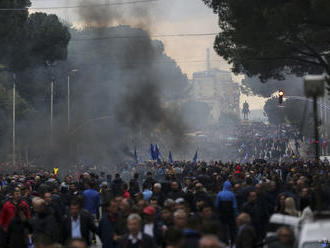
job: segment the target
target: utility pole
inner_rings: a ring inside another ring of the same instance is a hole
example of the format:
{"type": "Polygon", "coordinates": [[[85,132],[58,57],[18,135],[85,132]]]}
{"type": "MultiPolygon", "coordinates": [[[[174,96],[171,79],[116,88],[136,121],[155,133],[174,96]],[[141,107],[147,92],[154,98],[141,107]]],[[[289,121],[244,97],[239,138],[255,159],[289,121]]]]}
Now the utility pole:
{"type": "Polygon", "coordinates": [[[54,97],[54,79],[52,79],[51,84],[51,91],[50,108],[50,145],[54,144],[53,143],[53,113],[54,97]]]}
{"type": "Polygon", "coordinates": [[[70,101],[71,95],[71,88],[70,84],[71,74],[72,73],[78,72],[78,69],[73,69],[68,72],[67,81],[67,125],[68,131],[70,130],[71,122],[71,117],[70,113],[71,109],[71,99],[70,101]]]}
{"type": "Polygon", "coordinates": [[[68,74],[67,81],[67,126],[69,132],[70,129],[70,74],[68,74]]]}
{"type": "Polygon", "coordinates": [[[319,126],[318,113],[317,101],[318,97],[323,97],[324,95],[324,85],[326,78],[326,74],[321,74],[323,75],[308,75],[304,77],[304,89],[306,97],[311,97],[313,100],[314,127],[315,151],[315,160],[316,164],[319,164],[319,155],[320,157],[319,150],[319,129],[318,131],[319,126]]]}
{"type": "Polygon", "coordinates": [[[14,72],[13,77],[13,92],[12,109],[12,130],[12,165],[15,166],[16,162],[16,75],[14,72]]]}
{"type": "Polygon", "coordinates": [[[318,123],[318,113],[317,100],[317,96],[314,95],[313,98],[313,110],[314,122],[314,126],[315,146],[315,158],[317,163],[319,163],[319,145],[319,136],[318,123]]]}

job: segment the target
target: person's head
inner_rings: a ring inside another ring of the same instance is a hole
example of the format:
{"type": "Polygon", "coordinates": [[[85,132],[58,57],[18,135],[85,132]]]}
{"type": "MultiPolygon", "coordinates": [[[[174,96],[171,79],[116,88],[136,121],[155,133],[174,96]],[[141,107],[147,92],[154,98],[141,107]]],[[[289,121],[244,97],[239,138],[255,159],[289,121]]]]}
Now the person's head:
{"type": "Polygon", "coordinates": [[[171,183],[171,187],[172,191],[176,191],[180,188],[179,187],[178,183],[174,181],[174,182],[171,183]]]}
{"type": "Polygon", "coordinates": [[[17,187],[16,187],[13,192],[13,201],[18,201],[16,202],[20,201],[21,197],[21,189],[17,187]]]}
{"type": "Polygon", "coordinates": [[[290,228],[283,226],[284,227],[280,227],[277,231],[277,237],[279,241],[283,244],[292,244],[294,241],[294,234],[292,230],[290,228]]]}
{"type": "Polygon", "coordinates": [[[223,248],[225,247],[224,244],[221,243],[216,235],[212,235],[208,234],[203,236],[202,237],[199,241],[199,248],[223,248]]]}
{"type": "Polygon", "coordinates": [[[77,187],[75,183],[70,183],[70,186],[69,184],[70,191],[74,192],[77,191],[77,187]]]}
{"type": "Polygon", "coordinates": [[[147,203],[144,199],[140,199],[137,203],[137,204],[140,209],[144,209],[147,205],[147,203]]]}
{"type": "Polygon", "coordinates": [[[181,209],[180,209],[176,211],[175,210],[174,217],[174,223],[176,227],[182,229],[186,227],[187,221],[187,215],[185,211],[181,209]]]}
{"type": "Polygon", "coordinates": [[[284,208],[285,206],[285,202],[286,196],[285,195],[281,195],[279,199],[279,202],[280,206],[284,208]]]}
{"type": "Polygon", "coordinates": [[[256,184],[255,188],[256,192],[258,195],[262,194],[263,190],[263,185],[261,184],[256,184]]]}
{"type": "Polygon", "coordinates": [[[122,202],[123,198],[122,196],[116,196],[115,198],[115,202],[116,201],[118,205],[122,202]]]}
{"type": "Polygon", "coordinates": [[[173,217],[173,214],[170,208],[166,207],[164,207],[161,211],[161,217],[163,221],[171,221],[173,217]]]}
{"type": "Polygon", "coordinates": [[[65,178],[65,183],[70,184],[71,180],[72,180],[71,176],[67,175],[65,178]]]}
{"type": "Polygon", "coordinates": [[[238,227],[242,226],[243,225],[250,224],[251,220],[250,216],[248,215],[250,214],[245,213],[241,213],[236,219],[236,223],[238,227]]]}
{"type": "Polygon", "coordinates": [[[158,206],[158,201],[156,197],[151,197],[150,201],[150,205],[154,207],[155,208],[159,207],[158,206]]]}
{"type": "Polygon", "coordinates": [[[155,183],[153,187],[153,191],[156,193],[161,192],[161,184],[159,183],[155,183]]]}
{"type": "Polygon", "coordinates": [[[128,199],[122,199],[122,201],[120,203],[119,207],[122,214],[124,214],[124,215],[129,213],[131,207],[130,203],[128,199]]]}
{"type": "Polygon", "coordinates": [[[287,197],[285,200],[285,211],[286,213],[294,216],[298,215],[298,212],[296,208],[295,200],[291,197],[287,197]]]}
{"type": "Polygon", "coordinates": [[[37,213],[43,213],[45,211],[45,207],[46,205],[44,200],[38,197],[36,197],[32,199],[32,204],[33,210],[37,213]]]}
{"type": "Polygon", "coordinates": [[[200,213],[201,217],[205,220],[210,220],[212,217],[212,207],[208,205],[204,204],[206,205],[202,205],[200,209],[200,213]]]}
{"type": "Polygon", "coordinates": [[[256,191],[250,191],[248,195],[248,202],[252,203],[256,202],[257,198],[257,194],[256,191]]]}
{"type": "Polygon", "coordinates": [[[307,187],[303,187],[305,188],[302,188],[301,193],[301,197],[305,198],[308,197],[309,193],[309,189],[307,187]]]}
{"type": "Polygon", "coordinates": [[[78,199],[74,199],[70,204],[70,209],[69,207],[70,215],[74,218],[78,218],[78,217],[80,213],[81,207],[81,203],[78,199]]]}
{"type": "Polygon", "coordinates": [[[139,174],[137,173],[134,174],[134,179],[138,179],[139,178],[139,174]]]}
{"type": "Polygon", "coordinates": [[[156,209],[152,206],[148,206],[143,209],[143,213],[144,221],[147,223],[152,223],[154,221],[156,213],[156,209]]]}
{"type": "Polygon", "coordinates": [[[147,172],[147,178],[151,178],[150,179],[152,178],[152,173],[151,172],[147,172]]]}
{"type": "Polygon", "coordinates": [[[46,205],[50,205],[52,200],[52,194],[50,192],[46,192],[43,194],[43,198],[45,201],[46,205]]]}
{"type": "Polygon", "coordinates": [[[138,214],[130,214],[127,219],[127,226],[129,233],[133,235],[133,236],[137,236],[138,234],[141,230],[142,219],[141,218],[138,214]]]}
{"type": "Polygon", "coordinates": [[[66,245],[67,248],[88,248],[87,242],[83,239],[79,238],[74,238],[70,240],[69,240],[66,245]]]}
{"type": "Polygon", "coordinates": [[[179,248],[183,247],[184,241],[184,237],[182,231],[182,230],[175,228],[170,228],[165,234],[165,239],[164,239],[166,243],[166,248],[179,248]]]}
{"type": "Polygon", "coordinates": [[[110,200],[106,205],[107,214],[112,215],[113,215],[117,214],[118,210],[118,203],[114,200],[110,200]]]}

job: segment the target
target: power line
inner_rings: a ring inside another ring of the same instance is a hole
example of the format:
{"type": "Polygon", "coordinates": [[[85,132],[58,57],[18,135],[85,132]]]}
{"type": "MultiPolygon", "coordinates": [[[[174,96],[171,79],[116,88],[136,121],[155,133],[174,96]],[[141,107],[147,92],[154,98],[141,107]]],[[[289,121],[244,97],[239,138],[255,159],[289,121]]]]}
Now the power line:
{"type": "Polygon", "coordinates": [[[72,39],[69,41],[75,41],[73,42],[80,41],[99,40],[101,40],[118,39],[135,38],[140,38],[144,39],[155,38],[176,37],[191,37],[210,36],[216,35],[219,33],[188,33],[186,34],[161,34],[151,35],[129,36],[109,36],[90,38],[82,38],[72,39]]]}
{"type": "Polygon", "coordinates": [[[82,5],[66,6],[62,6],[42,7],[37,7],[17,8],[0,8],[0,11],[25,11],[30,9],[33,10],[43,10],[62,9],[82,8],[99,7],[112,6],[116,6],[132,4],[136,4],[143,3],[161,1],[159,0],[135,0],[137,1],[124,2],[120,2],[108,3],[100,4],[82,5]]]}

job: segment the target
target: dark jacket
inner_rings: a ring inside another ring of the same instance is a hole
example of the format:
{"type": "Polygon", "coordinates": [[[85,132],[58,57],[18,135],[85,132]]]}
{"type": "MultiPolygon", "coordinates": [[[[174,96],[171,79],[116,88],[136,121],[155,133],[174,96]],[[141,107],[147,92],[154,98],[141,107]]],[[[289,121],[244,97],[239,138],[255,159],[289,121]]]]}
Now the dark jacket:
{"type": "Polygon", "coordinates": [[[115,178],[112,182],[111,189],[114,197],[115,196],[121,196],[123,195],[122,186],[123,182],[121,178],[115,178]]]}
{"type": "Polygon", "coordinates": [[[252,248],[256,247],[257,243],[257,239],[256,234],[252,226],[248,225],[244,225],[246,226],[241,227],[238,232],[235,244],[236,246],[236,248],[252,248]]]}
{"type": "Polygon", "coordinates": [[[44,235],[51,239],[54,243],[60,241],[60,230],[58,224],[57,226],[56,218],[48,211],[43,212],[45,213],[39,213],[30,219],[30,223],[32,227],[33,231],[33,236],[44,235]]]}
{"type": "Polygon", "coordinates": [[[22,222],[20,218],[17,216],[12,219],[12,220],[9,225],[8,230],[6,237],[6,244],[7,244],[9,248],[18,248],[27,247],[28,235],[28,234],[32,234],[32,228],[28,221],[24,222],[22,222]]]}
{"type": "Polygon", "coordinates": [[[199,244],[199,241],[201,237],[200,233],[194,230],[190,229],[185,229],[183,234],[184,236],[184,243],[183,248],[198,248],[199,244]]]}
{"type": "MultiPolygon", "coordinates": [[[[90,231],[98,234],[98,230],[94,223],[93,218],[86,210],[81,210],[80,215],[80,226],[81,234],[82,238],[86,240],[86,241],[90,246],[89,233],[90,231]]],[[[65,241],[71,238],[72,232],[72,228],[71,216],[69,215],[65,217],[63,224],[63,241],[65,241]]]]}
{"type": "Polygon", "coordinates": [[[132,243],[130,239],[129,240],[129,235],[125,235],[120,242],[119,247],[122,248],[156,248],[156,246],[153,240],[150,236],[146,234],[142,234],[142,240],[138,241],[138,243],[134,245],[132,243]]]}
{"type": "Polygon", "coordinates": [[[113,239],[114,234],[118,235],[122,235],[125,231],[123,227],[125,227],[124,223],[119,215],[118,216],[114,218],[110,218],[109,216],[105,215],[101,220],[99,224],[98,231],[101,241],[103,245],[103,248],[113,248],[118,246],[118,243],[115,241],[113,239]]]}

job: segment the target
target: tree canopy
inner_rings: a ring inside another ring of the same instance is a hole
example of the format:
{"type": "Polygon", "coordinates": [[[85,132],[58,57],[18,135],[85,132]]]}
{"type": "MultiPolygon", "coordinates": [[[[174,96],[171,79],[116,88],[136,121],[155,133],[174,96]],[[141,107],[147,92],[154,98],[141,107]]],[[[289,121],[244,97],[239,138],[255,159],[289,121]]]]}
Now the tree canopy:
{"type": "Polygon", "coordinates": [[[48,15],[44,13],[34,13],[29,16],[28,8],[31,4],[31,2],[27,0],[19,0],[15,1],[5,0],[0,1],[0,7],[6,10],[1,11],[0,20],[0,64],[6,68],[6,70],[13,72],[22,71],[28,67],[46,63],[46,61],[65,60],[67,56],[67,48],[70,38],[70,34],[67,27],[60,22],[57,16],[52,14],[48,15]]]}
{"type": "Polygon", "coordinates": [[[258,76],[263,81],[272,78],[279,79],[283,79],[288,72],[297,75],[302,75],[306,73],[321,73],[325,71],[329,73],[330,71],[327,61],[330,57],[329,53],[330,49],[330,2],[327,0],[261,0],[203,0],[219,17],[219,26],[221,31],[217,36],[214,43],[214,48],[219,55],[232,64],[232,70],[236,73],[243,73],[249,76],[258,76]]]}

